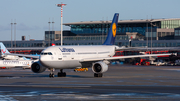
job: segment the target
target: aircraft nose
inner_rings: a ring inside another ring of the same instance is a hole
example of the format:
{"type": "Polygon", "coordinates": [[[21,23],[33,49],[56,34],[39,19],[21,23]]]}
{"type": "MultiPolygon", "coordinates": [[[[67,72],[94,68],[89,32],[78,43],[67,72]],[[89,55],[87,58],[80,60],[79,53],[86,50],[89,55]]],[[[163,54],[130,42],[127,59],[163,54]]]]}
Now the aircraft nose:
{"type": "Polygon", "coordinates": [[[44,66],[49,67],[51,64],[51,60],[50,56],[45,55],[41,55],[39,59],[40,63],[44,66]]]}
{"type": "Polygon", "coordinates": [[[42,61],[46,60],[45,59],[45,56],[41,55],[40,56],[39,60],[42,61]]]}
{"type": "Polygon", "coordinates": [[[47,61],[46,56],[41,55],[39,58],[39,60],[41,63],[41,64],[45,65],[46,61],[47,61]]]}

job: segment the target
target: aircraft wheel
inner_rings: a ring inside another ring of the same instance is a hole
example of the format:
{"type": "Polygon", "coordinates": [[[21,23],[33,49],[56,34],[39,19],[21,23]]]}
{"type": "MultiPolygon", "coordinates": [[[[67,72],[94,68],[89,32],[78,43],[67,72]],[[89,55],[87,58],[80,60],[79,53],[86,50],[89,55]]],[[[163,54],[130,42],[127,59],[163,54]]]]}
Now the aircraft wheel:
{"type": "Polygon", "coordinates": [[[102,77],[104,75],[101,73],[94,73],[94,77],[102,77]]]}
{"type": "Polygon", "coordinates": [[[64,71],[63,76],[64,77],[66,77],[66,73],[64,71]]]}
{"type": "Polygon", "coordinates": [[[58,77],[66,77],[66,73],[64,71],[63,73],[59,72],[58,71],[58,75],[57,73],[58,77]]]}
{"type": "Polygon", "coordinates": [[[54,73],[51,74],[50,72],[49,77],[52,78],[54,77],[54,73]]]}

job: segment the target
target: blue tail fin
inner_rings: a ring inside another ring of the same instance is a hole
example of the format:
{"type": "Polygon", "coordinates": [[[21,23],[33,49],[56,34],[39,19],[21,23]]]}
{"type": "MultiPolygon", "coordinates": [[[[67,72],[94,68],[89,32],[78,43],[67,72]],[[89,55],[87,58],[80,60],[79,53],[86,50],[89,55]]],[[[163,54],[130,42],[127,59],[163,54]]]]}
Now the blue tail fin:
{"type": "Polygon", "coordinates": [[[10,53],[6,48],[2,42],[0,42],[1,52],[2,56],[3,55],[6,53],[10,53]]]}
{"type": "Polygon", "coordinates": [[[115,44],[115,40],[117,28],[118,23],[119,13],[115,13],[114,17],[112,21],[112,23],[110,29],[108,33],[108,35],[104,43],[102,44],[105,45],[114,45],[115,44]]]}

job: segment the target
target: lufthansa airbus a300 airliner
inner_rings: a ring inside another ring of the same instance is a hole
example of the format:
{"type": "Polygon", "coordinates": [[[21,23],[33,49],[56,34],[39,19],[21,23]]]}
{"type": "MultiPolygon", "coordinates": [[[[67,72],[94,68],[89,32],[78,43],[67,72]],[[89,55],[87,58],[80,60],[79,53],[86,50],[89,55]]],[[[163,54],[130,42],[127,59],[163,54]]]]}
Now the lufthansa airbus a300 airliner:
{"type": "Polygon", "coordinates": [[[107,38],[103,44],[104,45],[97,45],[77,46],[52,46],[47,48],[43,50],[39,58],[39,61],[35,62],[31,65],[31,70],[35,73],[40,73],[44,72],[47,68],[51,71],[49,75],[49,77],[54,77],[53,69],[60,69],[60,72],[57,73],[58,77],[65,77],[67,73],[63,72],[63,69],[74,69],[78,67],[92,67],[92,71],[94,72],[94,77],[102,77],[102,73],[106,72],[108,69],[108,64],[109,64],[111,60],[126,58],[142,57],[155,56],[172,55],[170,54],[157,54],[139,55],[123,56],[117,57],[113,57],[114,53],[115,55],[115,50],[120,50],[121,48],[117,46],[114,45],[115,41],[117,27],[118,23],[118,19],[119,15],[118,13],[115,13],[107,38]]]}

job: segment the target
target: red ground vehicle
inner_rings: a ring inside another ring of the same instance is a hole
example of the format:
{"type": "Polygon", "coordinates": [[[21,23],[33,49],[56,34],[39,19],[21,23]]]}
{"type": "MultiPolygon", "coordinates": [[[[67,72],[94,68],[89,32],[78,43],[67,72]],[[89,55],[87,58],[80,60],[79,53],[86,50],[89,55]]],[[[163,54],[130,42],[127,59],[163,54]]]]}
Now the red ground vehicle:
{"type": "Polygon", "coordinates": [[[151,62],[147,61],[147,59],[140,59],[140,62],[135,63],[135,65],[147,65],[147,66],[151,64],[149,63],[151,62]]]}
{"type": "Polygon", "coordinates": [[[124,51],[116,51],[115,55],[113,56],[115,57],[120,56],[124,56],[124,51]]]}
{"type": "Polygon", "coordinates": [[[6,67],[0,67],[0,69],[6,69],[6,67]]]}

